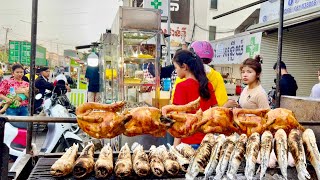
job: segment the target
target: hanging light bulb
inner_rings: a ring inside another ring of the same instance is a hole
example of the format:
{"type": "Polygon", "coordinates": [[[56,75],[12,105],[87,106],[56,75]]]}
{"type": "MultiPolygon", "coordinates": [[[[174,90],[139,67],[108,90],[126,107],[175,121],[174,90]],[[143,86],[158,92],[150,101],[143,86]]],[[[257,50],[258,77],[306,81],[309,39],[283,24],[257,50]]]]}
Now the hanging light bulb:
{"type": "Polygon", "coordinates": [[[96,54],[95,52],[91,52],[88,57],[87,60],[88,66],[95,67],[97,67],[99,63],[99,58],[96,54]]]}

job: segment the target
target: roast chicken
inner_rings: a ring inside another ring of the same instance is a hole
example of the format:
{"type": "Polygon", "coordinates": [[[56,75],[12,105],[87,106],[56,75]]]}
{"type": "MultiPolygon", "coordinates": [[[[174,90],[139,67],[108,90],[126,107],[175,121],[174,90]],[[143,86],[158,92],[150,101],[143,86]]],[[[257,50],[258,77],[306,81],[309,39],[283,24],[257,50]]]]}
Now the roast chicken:
{"type": "Polygon", "coordinates": [[[288,135],[292,129],[298,129],[302,131],[303,133],[304,129],[299,123],[295,117],[292,111],[287,109],[281,108],[276,108],[278,109],[270,110],[266,115],[267,121],[265,125],[265,129],[267,129],[274,133],[279,129],[281,129],[285,130],[288,135]]]}
{"type": "Polygon", "coordinates": [[[161,113],[159,109],[152,107],[138,107],[131,110],[132,111],[125,112],[125,116],[126,114],[132,118],[125,124],[125,128],[124,135],[129,136],[133,136],[145,134],[149,134],[154,136],[157,137],[164,137],[166,133],[166,125],[162,123],[161,123],[160,119],[161,113]]]}
{"type": "Polygon", "coordinates": [[[112,138],[125,132],[125,126],[124,128],[126,122],[131,119],[131,115],[129,114],[124,115],[117,112],[125,105],[124,101],[111,104],[89,103],[85,103],[79,106],[76,111],[78,125],[82,130],[91,136],[95,138],[112,138]]]}
{"type": "Polygon", "coordinates": [[[235,132],[238,132],[238,129],[233,125],[232,110],[228,108],[220,107],[213,107],[203,112],[202,122],[203,121],[207,122],[206,123],[200,127],[200,131],[204,133],[218,133],[228,135],[230,135],[235,132]]]}
{"type": "Polygon", "coordinates": [[[233,110],[233,119],[236,124],[239,128],[241,134],[245,134],[248,136],[256,132],[260,134],[262,134],[264,132],[266,124],[265,114],[270,110],[268,109],[242,109],[236,108],[234,109],[233,110]]]}

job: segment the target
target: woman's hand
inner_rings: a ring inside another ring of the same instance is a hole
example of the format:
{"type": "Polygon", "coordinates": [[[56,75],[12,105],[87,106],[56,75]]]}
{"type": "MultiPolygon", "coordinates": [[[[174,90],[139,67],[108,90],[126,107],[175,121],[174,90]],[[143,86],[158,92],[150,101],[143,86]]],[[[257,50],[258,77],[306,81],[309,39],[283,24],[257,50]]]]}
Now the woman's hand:
{"type": "Polygon", "coordinates": [[[230,108],[234,108],[239,107],[239,104],[234,100],[229,99],[223,106],[223,107],[230,108]]]}

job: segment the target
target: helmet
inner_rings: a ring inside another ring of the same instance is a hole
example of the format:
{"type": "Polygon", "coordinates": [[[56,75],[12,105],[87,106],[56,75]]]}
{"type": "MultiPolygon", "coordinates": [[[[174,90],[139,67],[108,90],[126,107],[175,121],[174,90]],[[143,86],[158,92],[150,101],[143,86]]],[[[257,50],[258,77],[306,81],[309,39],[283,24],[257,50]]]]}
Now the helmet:
{"type": "Polygon", "coordinates": [[[214,54],[213,49],[210,43],[206,41],[196,41],[192,43],[190,47],[193,48],[193,49],[198,56],[202,59],[204,58],[208,59],[212,59],[214,54]]]}
{"type": "Polygon", "coordinates": [[[1,78],[4,74],[3,70],[1,68],[0,70],[0,76],[1,78]]]}

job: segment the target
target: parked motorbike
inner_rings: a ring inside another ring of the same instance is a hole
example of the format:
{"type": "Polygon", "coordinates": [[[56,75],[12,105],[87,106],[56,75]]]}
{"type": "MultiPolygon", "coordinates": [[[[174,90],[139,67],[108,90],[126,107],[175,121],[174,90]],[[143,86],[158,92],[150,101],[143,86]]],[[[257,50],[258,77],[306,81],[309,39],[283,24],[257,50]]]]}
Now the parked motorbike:
{"type": "Polygon", "coordinates": [[[274,86],[273,85],[270,91],[269,89],[268,95],[267,93],[268,97],[269,105],[271,109],[274,109],[276,106],[275,102],[276,92],[276,87],[274,86]]]}
{"type": "MultiPolygon", "coordinates": [[[[40,151],[41,152],[49,153],[54,152],[63,152],[66,148],[71,147],[73,143],[77,143],[81,146],[78,147],[81,149],[83,148],[82,144],[82,140],[79,136],[74,133],[77,131],[72,131],[72,127],[74,123],[48,123],[48,129],[45,140],[40,151]]],[[[18,128],[9,123],[5,123],[5,131],[4,142],[9,148],[9,155],[16,157],[20,157],[25,153],[27,134],[27,130],[18,128]]],[[[47,91],[44,97],[44,101],[42,106],[42,110],[46,116],[51,117],[74,117],[74,115],[70,114],[68,110],[63,106],[57,103],[57,93],[47,91]]],[[[36,99],[42,98],[42,94],[37,94],[36,99]]]]}

